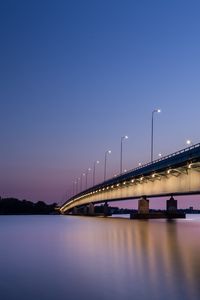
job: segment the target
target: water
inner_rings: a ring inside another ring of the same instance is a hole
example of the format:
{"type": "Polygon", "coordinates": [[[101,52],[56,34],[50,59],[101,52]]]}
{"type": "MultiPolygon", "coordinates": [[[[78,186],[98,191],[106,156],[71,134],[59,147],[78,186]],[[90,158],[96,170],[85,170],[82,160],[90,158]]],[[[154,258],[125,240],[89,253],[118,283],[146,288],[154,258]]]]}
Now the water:
{"type": "Polygon", "coordinates": [[[172,221],[158,220],[147,221],[110,218],[98,218],[63,216],[0,216],[0,300],[48,300],[53,299],[57,300],[102,299],[121,299],[157,299],[161,300],[170,299],[200,299],[200,216],[190,216],[185,220],[172,221]]]}

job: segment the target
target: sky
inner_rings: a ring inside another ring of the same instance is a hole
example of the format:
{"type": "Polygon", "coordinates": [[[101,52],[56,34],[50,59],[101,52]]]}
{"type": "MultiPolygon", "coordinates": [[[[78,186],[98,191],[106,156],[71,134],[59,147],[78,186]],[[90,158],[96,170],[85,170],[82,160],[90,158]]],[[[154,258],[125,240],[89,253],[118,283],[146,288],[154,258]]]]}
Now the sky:
{"type": "MultiPolygon", "coordinates": [[[[96,168],[96,182],[103,181],[104,155],[109,148],[112,152],[108,157],[107,176],[110,177],[119,172],[120,144],[121,136],[128,135],[129,139],[123,143],[123,169],[133,169],[140,162],[144,163],[150,161],[151,111],[156,108],[161,108],[162,112],[155,115],[154,132],[154,158],[158,158],[158,153],[169,154],[185,147],[187,138],[194,144],[199,142],[200,76],[200,2],[179,0],[158,1],[138,0],[84,0],[55,0],[41,1],[0,0],[0,7],[0,137],[1,141],[0,158],[0,195],[5,198],[10,196],[34,201],[61,202],[71,195],[73,183],[83,172],[92,167],[95,160],[99,160],[100,164],[96,168]]],[[[200,209],[197,196],[189,201],[200,209]]],[[[88,184],[92,185],[92,175],[88,174],[88,184]]]]}

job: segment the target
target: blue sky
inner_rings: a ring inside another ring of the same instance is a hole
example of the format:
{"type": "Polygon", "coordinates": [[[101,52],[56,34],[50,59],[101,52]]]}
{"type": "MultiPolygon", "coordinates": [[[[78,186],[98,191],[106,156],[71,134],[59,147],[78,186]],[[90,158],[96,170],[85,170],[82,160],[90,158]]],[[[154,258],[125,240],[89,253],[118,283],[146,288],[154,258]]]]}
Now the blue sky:
{"type": "Polygon", "coordinates": [[[195,143],[199,143],[200,73],[200,1],[87,1],[6,1],[0,2],[0,97],[1,109],[0,128],[1,147],[0,166],[2,171],[0,177],[0,195],[5,196],[14,196],[31,200],[60,201],[67,190],[71,190],[72,182],[88,168],[92,166],[95,159],[101,160],[96,173],[99,181],[103,179],[103,164],[104,154],[107,149],[113,150],[108,162],[108,176],[113,176],[119,169],[120,136],[127,134],[130,138],[124,144],[124,169],[131,169],[140,162],[148,162],[150,158],[150,131],[151,111],[159,106],[163,112],[155,117],[155,158],[160,152],[164,155],[185,147],[185,142],[188,137],[195,143]]]}

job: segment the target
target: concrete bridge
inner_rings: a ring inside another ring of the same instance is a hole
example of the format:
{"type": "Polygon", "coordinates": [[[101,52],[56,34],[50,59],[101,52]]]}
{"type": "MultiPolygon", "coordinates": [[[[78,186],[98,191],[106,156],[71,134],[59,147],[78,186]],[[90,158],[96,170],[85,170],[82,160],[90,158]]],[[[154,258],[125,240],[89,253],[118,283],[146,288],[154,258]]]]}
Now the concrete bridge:
{"type": "MultiPolygon", "coordinates": [[[[139,213],[147,213],[149,209],[149,200],[146,198],[179,195],[200,194],[200,144],[197,144],[164,157],[131,170],[124,174],[112,178],[94,186],[72,197],[60,207],[60,211],[63,215],[72,211],[76,213],[79,207],[87,206],[90,214],[94,214],[94,203],[105,203],[107,207],[107,202],[131,199],[139,199],[138,205],[139,213]]],[[[172,208],[172,209],[176,208],[176,202],[171,198],[167,205],[168,209],[172,208]]]]}

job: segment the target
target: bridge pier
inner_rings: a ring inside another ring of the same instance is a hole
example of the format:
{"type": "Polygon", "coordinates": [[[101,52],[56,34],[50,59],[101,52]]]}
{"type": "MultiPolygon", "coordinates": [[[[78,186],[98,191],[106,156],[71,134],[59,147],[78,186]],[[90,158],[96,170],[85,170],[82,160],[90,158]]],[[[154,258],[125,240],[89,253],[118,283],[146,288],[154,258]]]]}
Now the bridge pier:
{"type": "Polygon", "coordinates": [[[90,216],[94,216],[95,215],[95,211],[94,204],[92,203],[90,203],[88,209],[88,213],[90,216]]]}
{"type": "Polygon", "coordinates": [[[83,215],[87,215],[88,213],[88,208],[86,204],[83,208],[83,215]]]}
{"type": "Polygon", "coordinates": [[[151,218],[151,214],[149,212],[149,200],[145,198],[147,197],[145,196],[142,197],[142,198],[138,200],[138,212],[136,213],[131,213],[130,215],[130,219],[147,219],[151,218]]]}
{"type": "Polygon", "coordinates": [[[166,201],[166,208],[167,212],[176,212],[177,210],[177,199],[176,201],[172,195],[169,200],[166,201]]]}
{"type": "Polygon", "coordinates": [[[77,215],[78,213],[78,208],[76,207],[74,207],[72,213],[73,215],[77,215]]]}
{"type": "Polygon", "coordinates": [[[138,200],[138,214],[149,214],[149,201],[145,196],[143,197],[142,198],[138,200]]]}
{"type": "Polygon", "coordinates": [[[109,207],[107,202],[105,202],[103,212],[104,210],[104,217],[108,216],[109,214],[109,207]]]}
{"type": "Polygon", "coordinates": [[[169,200],[166,201],[166,208],[167,212],[166,212],[168,219],[179,218],[185,218],[186,214],[180,211],[178,211],[177,206],[177,199],[176,201],[172,195],[169,200]]]}

